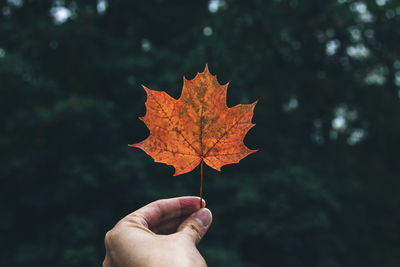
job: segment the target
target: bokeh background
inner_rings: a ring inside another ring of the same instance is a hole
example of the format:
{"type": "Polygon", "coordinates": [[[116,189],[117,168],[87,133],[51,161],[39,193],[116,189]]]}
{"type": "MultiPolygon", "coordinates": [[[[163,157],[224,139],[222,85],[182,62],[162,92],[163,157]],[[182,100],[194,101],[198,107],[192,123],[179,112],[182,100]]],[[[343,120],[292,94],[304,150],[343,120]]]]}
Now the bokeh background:
{"type": "Polygon", "coordinates": [[[205,199],[214,216],[214,223],[199,248],[210,266],[311,266],[328,267],[351,266],[400,267],[400,121],[400,2],[393,0],[270,0],[216,0],[204,1],[148,0],[144,1],[2,0],[0,4],[0,163],[0,266],[100,266],[104,256],[103,235],[124,215],[156,199],[199,194],[200,169],[174,178],[172,166],[156,163],[141,150],[127,147],[149,136],[148,129],[136,118],[145,114],[145,94],[141,84],[179,98],[184,76],[190,80],[208,64],[221,83],[229,82],[227,106],[259,100],[253,120],[257,125],[248,133],[245,142],[248,147],[260,151],[235,164],[226,166],[219,172],[205,167],[205,199]]]}

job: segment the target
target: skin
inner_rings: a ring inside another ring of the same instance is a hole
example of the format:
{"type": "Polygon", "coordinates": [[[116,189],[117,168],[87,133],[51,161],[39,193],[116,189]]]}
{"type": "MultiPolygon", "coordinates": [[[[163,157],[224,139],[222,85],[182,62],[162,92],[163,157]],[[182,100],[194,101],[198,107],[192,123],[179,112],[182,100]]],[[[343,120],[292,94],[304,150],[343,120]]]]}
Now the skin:
{"type": "MultiPolygon", "coordinates": [[[[200,203],[199,197],[177,197],[179,198],[164,199],[153,202],[139,209],[120,220],[105,236],[106,255],[103,263],[103,267],[126,267],[130,266],[141,267],[166,266],[164,267],[208,266],[196,247],[198,243],[204,236],[211,224],[212,220],[211,212],[205,208],[199,209],[200,203]]],[[[203,207],[206,205],[203,200],[203,207]]]]}

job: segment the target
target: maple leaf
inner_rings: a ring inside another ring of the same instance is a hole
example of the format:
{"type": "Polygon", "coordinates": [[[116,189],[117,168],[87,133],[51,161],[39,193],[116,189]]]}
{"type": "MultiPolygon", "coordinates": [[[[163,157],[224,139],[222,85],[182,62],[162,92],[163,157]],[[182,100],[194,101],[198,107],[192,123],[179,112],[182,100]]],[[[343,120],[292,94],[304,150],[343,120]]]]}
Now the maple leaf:
{"type": "Polygon", "coordinates": [[[181,97],[177,100],[162,91],[151,90],[143,86],[147,94],[146,109],[146,115],[140,118],[150,130],[150,136],[143,141],[129,146],[140,148],[153,158],[155,162],[159,162],[171,165],[175,168],[174,176],[190,172],[201,163],[201,175],[203,179],[203,162],[212,168],[220,171],[222,166],[227,164],[236,163],[248,155],[257,151],[249,149],[244,145],[243,140],[246,134],[255,124],[251,123],[254,108],[257,102],[250,104],[240,104],[228,109],[226,102],[226,97],[228,84],[220,85],[217,80],[216,76],[211,75],[206,64],[205,71],[197,74],[193,80],[187,80],[184,76],[181,97]]]}

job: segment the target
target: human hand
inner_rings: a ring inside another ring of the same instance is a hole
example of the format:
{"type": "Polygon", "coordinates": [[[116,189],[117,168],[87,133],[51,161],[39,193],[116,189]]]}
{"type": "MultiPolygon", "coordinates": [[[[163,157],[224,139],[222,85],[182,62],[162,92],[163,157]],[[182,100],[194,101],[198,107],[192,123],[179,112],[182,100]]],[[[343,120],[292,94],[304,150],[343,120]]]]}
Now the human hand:
{"type": "MultiPolygon", "coordinates": [[[[185,266],[207,266],[206,262],[197,249],[196,244],[200,241],[207,231],[211,224],[212,220],[211,212],[205,208],[199,209],[200,198],[196,197],[177,197],[179,198],[164,199],[153,202],[143,207],[128,215],[118,222],[105,236],[106,255],[103,263],[103,267],[114,267],[127,266],[144,267],[163,266],[167,267],[172,266],[176,267],[185,266]]],[[[204,199],[202,206],[205,206],[204,199]]]]}

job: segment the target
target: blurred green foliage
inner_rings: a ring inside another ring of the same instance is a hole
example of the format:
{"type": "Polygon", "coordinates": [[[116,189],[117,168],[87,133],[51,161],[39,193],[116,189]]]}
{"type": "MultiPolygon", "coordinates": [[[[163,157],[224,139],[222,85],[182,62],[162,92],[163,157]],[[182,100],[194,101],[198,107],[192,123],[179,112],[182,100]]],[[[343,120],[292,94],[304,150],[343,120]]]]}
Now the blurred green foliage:
{"type": "Polygon", "coordinates": [[[145,93],[140,84],[179,97],[183,75],[190,79],[207,64],[222,84],[229,81],[228,106],[259,100],[254,117],[256,125],[246,137],[247,147],[261,150],[236,164],[226,166],[221,173],[205,168],[205,197],[214,217],[213,225],[199,247],[210,266],[314,266],[318,267],[363,266],[391,267],[400,266],[400,167],[399,163],[400,139],[400,3],[393,0],[337,0],[315,1],[285,0],[262,1],[217,0],[205,1],[151,0],[145,1],[1,0],[0,5],[0,149],[1,153],[0,184],[0,266],[99,266],[104,256],[103,235],[124,215],[153,200],[184,195],[198,195],[200,170],[174,178],[171,166],[155,163],[142,151],[128,148],[127,144],[143,140],[148,134],[146,126],[136,118],[144,114],[145,93]]]}

